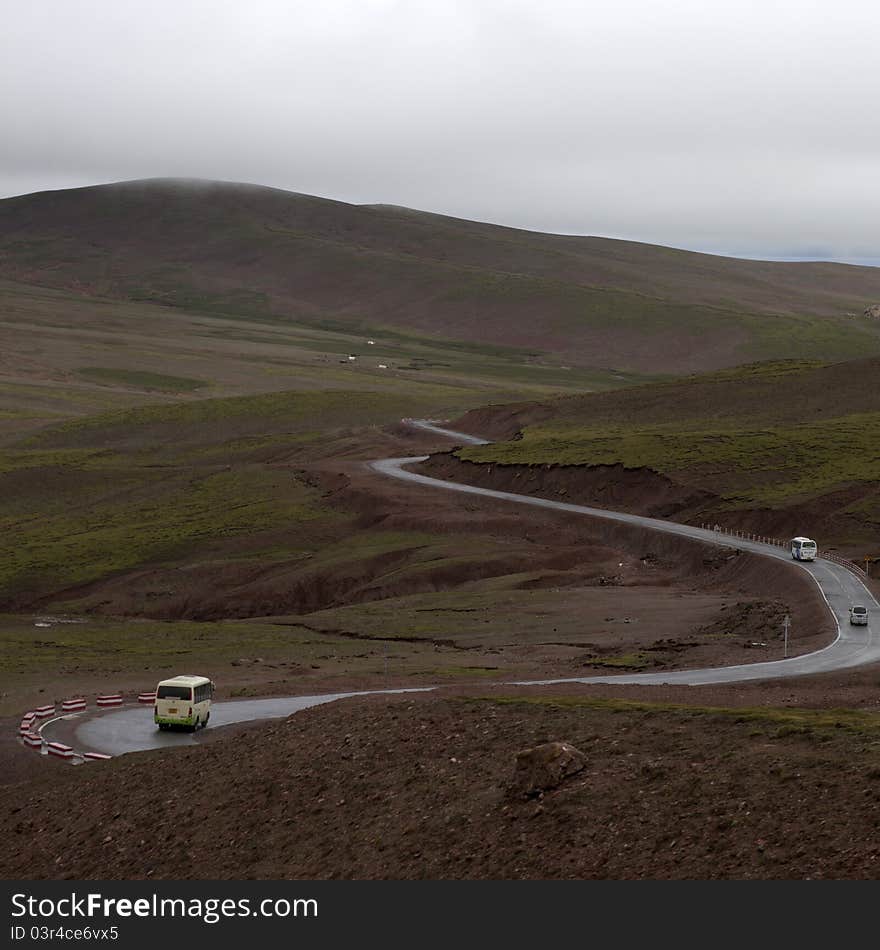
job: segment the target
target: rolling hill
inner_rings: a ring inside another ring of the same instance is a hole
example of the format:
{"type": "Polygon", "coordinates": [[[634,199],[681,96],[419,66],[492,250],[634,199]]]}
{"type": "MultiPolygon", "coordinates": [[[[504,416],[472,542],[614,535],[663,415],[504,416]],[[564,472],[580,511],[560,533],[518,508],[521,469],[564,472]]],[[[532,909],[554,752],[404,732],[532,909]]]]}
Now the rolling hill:
{"type": "Polygon", "coordinates": [[[28,195],[0,201],[0,278],[105,299],[146,302],[218,316],[421,340],[441,340],[512,349],[522,361],[646,374],[687,373],[771,358],[845,359],[880,351],[880,325],[862,316],[865,307],[880,301],[880,269],[828,263],[776,263],[739,260],[617,240],[536,233],[388,206],[359,206],[252,185],[155,179],[28,195]]]}
{"type": "Polygon", "coordinates": [[[453,456],[435,457],[427,466],[438,474],[498,487],[625,509],[691,523],[713,522],[780,538],[806,533],[859,558],[880,558],[880,457],[877,452],[880,415],[880,359],[870,357],[837,363],[802,361],[768,362],[626,388],[613,392],[565,396],[540,402],[488,407],[468,414],[451,426],[493,437],[495,444],[461,448],[453,456]]]}

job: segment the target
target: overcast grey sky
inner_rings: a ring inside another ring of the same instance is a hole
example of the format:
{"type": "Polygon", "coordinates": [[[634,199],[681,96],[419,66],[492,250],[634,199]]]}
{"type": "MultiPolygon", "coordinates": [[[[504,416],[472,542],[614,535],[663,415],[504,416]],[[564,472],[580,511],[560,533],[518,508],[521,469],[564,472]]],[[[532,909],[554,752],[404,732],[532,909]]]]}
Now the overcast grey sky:
{"type": "Polygon", "coordinates": [[[880,263],[880,2],[861,0],[367,0],[0,0],[0,196],[143,177],[168,176],[247,181],[357,203],[390,203],[537,230],[610,236],[749,257],[811,257],[880,263]]]}

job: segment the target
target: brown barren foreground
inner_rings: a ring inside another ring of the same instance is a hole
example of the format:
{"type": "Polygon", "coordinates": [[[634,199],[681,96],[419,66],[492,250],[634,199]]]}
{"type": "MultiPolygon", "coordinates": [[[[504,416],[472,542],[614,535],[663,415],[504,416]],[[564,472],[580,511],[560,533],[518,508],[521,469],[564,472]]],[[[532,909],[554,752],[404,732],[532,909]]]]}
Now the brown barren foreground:
{"type": "Polygon", "coordinates": [[[664,879],[875,878],[880,860],[880,721],[877,716],[876,672],[842,679],[700,690],[583,688],[574,695],[548,690],[484,690],[495,700],[429,695],[408,699],[371,697],[304,711],[283,722],[215,736],[203,749],[132,755],[88,766],[51,768],[52,782],[3,788],[0,800],[5,847],[0,862],[3,878],[141,879],[502,878],[664,879]],[[509,792],[517,751],[552,740],[567,741],[586,756],[586,767],[543,796],[515,797],[509,792]],[[838,703],[866,710],[861,714],[834,710],[838,703]]]}

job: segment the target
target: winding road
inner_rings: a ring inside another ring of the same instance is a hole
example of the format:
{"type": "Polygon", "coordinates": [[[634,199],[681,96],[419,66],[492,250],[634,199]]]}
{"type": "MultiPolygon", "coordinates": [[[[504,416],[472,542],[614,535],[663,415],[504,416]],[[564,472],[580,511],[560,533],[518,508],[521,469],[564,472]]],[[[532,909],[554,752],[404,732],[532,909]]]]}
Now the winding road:
{"type": "MultiPolygon", "coordinates": [[[[832,643],[819,651],[788,659],[735,666],[662,672],[516,681],[504,685],[544,685],[564,683],[675,684],[698,685],[781,678],[841,670],[880,662],[880,636],[873,629],[877,621],[864,626],[851,626],[848,621],[849,606],[858,602],[880,610],[877,600],[856,575],[843,566],[822,559],[811,563],[794,563],[787,552],[771,545],[727,536],[709,530],[673,522],[441,480],[409,471],[407,466],[427,460],[428,455],[372,461],[368,466],[378,474],[422,485],[427,489],[453,491],[594,518],[601,518],[678,535],[711,545],[735,548],[789,562],[812,576],[837,623],[838,635],[832,643]]],[[[90,718],[77,713],[49,721],[43,728],[60,729],[79,747],[116,755],[127,752],[191,744],[197,739],[190,733],[159,732],[152,722],[152,707],[129,707],[90,718]]],[[[436,687],[378,690],[283,698],[219,702],[212,705],[211,722],[214,726],[289,716],[295,711],[353,696],[431,691],[436,687]]],[[[455,440],[459,444],[489,444],[487,440],[453,431],[424,420],[404,420],[408,424],[455,440]]]]}
{"type": "MultiPolygon", "coordinates": [[[[513,685],[544,685],[558,683],[682,684],[699,685],[796,676],[833,671],[880,662],[880,636],[873,630],[877,619],[865,626],[851,626],[848,621],[850,605],[857,603],[876,608],[880,607],[873,595],[856,575],[842,566],[828,561],[792,562],[789,553],[769,544],[729,537],[709,530],[668,521],[446,481],[408,471],[406,466],[425,461],[428,455],[404,458],[379,460],[369,463],[372,469],[382,474],[434,489],[455,491],[594,518],[600,518],[673,534],[714,545],[730,547],[786,561],[809,573],[817,584],[837,624],[839,634],[830,645],[818,651],[789,659],[718,668],[541,680],[517,681],[513,685]]],[[[470,444],[490,444],[485,440],[447,429],[423,420],[405,420],[411,425],[470,444]]]]}

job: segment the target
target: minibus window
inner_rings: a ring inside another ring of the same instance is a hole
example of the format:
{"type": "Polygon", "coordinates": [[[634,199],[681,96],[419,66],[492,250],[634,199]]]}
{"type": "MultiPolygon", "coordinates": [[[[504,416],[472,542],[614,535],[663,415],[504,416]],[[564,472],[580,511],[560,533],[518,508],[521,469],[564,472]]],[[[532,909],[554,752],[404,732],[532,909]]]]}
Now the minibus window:
{"type": "Polygon", "coordinates": [[[160,686],[157,690],[157,699],[179,699],[187,701],[191,701],[192,692],[190,687],[174,686],[160,686]]]}

